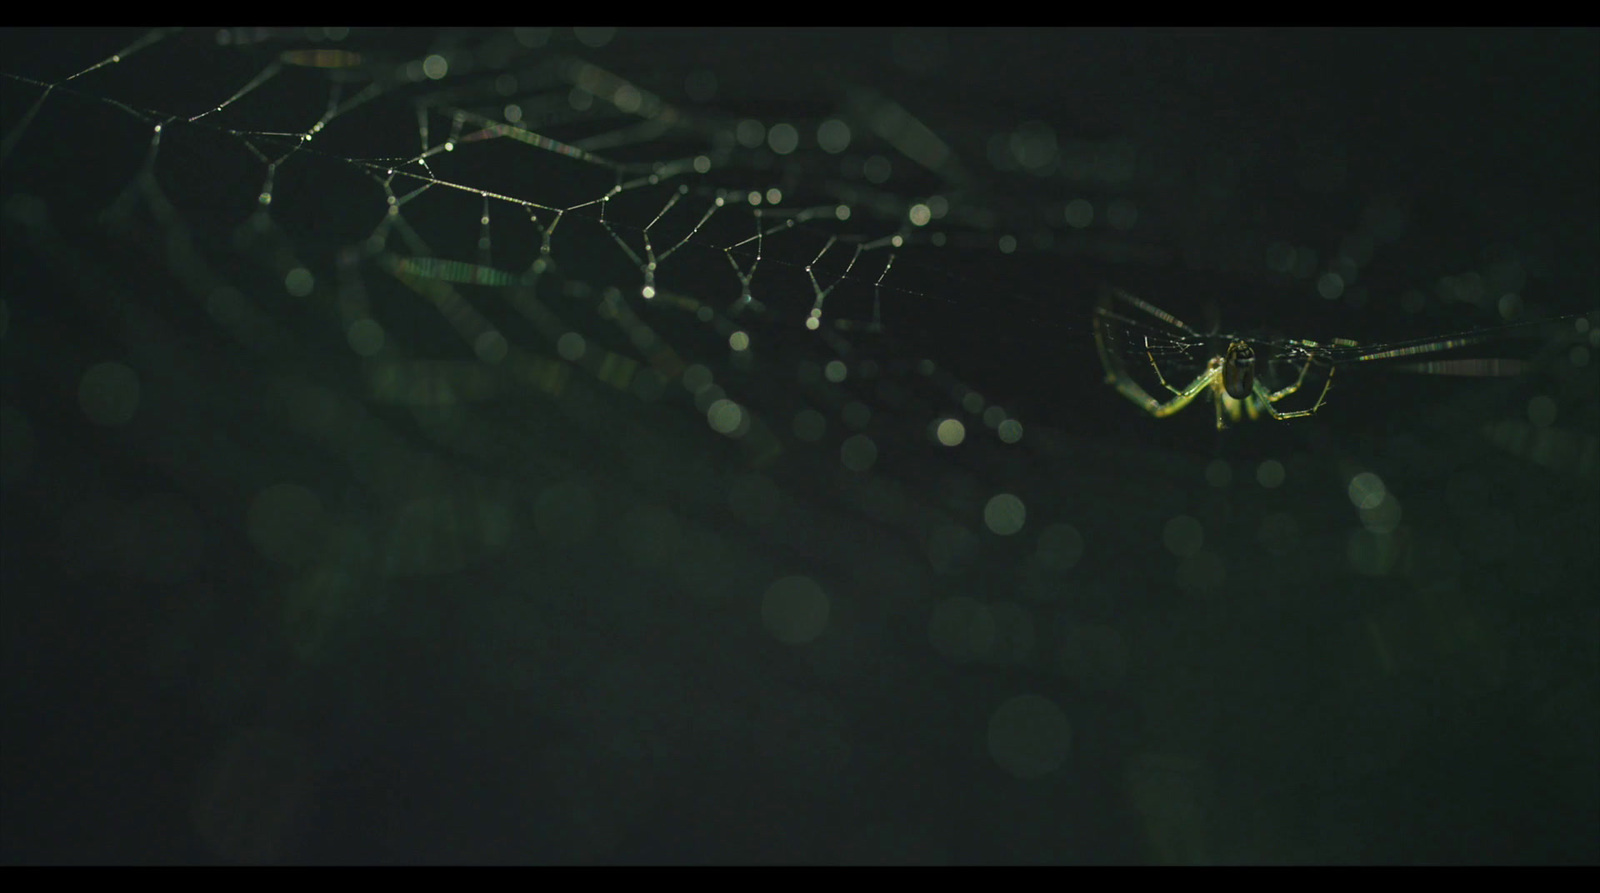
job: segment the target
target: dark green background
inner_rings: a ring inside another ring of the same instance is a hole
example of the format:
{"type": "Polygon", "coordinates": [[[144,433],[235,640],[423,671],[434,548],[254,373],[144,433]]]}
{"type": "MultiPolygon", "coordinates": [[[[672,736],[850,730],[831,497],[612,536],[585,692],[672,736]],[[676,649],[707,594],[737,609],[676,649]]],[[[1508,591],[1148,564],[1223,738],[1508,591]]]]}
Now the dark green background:
{"type": "MultiPolygon", "coordinates": [[[[150,131],[93,96],[172,111],[207,108],[250,79],[282,43],[221,53],[203,31],[144,51],[164,63],[108,70],[49,98],[0,165],[0,202],[38,195],[74,260],[62,264],[8,213],[4,231],[0,402],[26,418],[30,461],[0,503],[4,681],[0,856],[8,863],[310,862],[1593,863],[1600,855],[1600,622],[1596,594],[1596,376],[1547,355],[1528,381],[1444,380],[1351,373],[1315,419],[1214,432],[1208,407],[1153,421],[1103,386],[1088,325],[1096,286],[1115,281],[1195,321],[1215,302],[1227,323],[1305,336],[1392,340],[1494,324],[1495,313],[1430,302],[1415,316],[1399,310],[1398,293],[1511,255],[1530,271],[1523,297],[1544,316],[1593,311],[1600,277],[1600,37],[1594,30],[1083,31],[960,29],[909,36],[943,49],[926,71],[896,63],[891,30],[624,31],[596,50],[557,32],[550,44],[667,92],[695,67],[717,73],[721,111],[767,118],[820,116],[867,92],[899,102],[944,138],[966,164],[965,203],[1024,233],[1058,205],[1054,189],[984,163],[990,135],[1035,120],[1084,141],[1126,137],[1161,161],[1162,178],[1130,183],[1163,263],[1117,264],[1058,248],[907,250],[895,264],[914,286],[884,302],[891,337],[863,340],[894,381],[916,383],[896,362],[927,356],[1021,415],[1035,448],[1020,453],[977,438],[960,452],[928,447],[914,418],[879,435],[881,463],[864,479],[840,472],[836,444],[794,444],[764,473],[788,502],[787,526],[747,525],[727,506],[749,459],[708,431],[679,394],[648,403],[588,382],[563,402],[524,392],[483,405],[477,427],[495,447],[469,456],[435,440],[415,417],[372,405],[358,364],[326,319],[286,310],[276,353],[243,352],[185,294],[160,227],[110,235],[95,217],[138,173],[150,131]],[[927,643],[934,598],[1016,599],[1029,545],[984,534],[963,569],[936,575],[921,558],[926,529],[874,519],[863,479],[953,512],[952,479],[1023,496],[1031,525],[1067,520],[1083,535],[1084,557],[1034,615],[1041,654],[1087,626],[1115,630],[1126,647],[1126,677],[1085,681],[1042,659],[1019,665],[950,662],[927,643]],[[510,541],[474,552],[471,518],[457,544],[395,540],[361,452],[309,438],[289,424],[277,388],[288,374],[369,409],[437,473],[438,512],[487,487],[513,508],[510,541]],[[293,649],[306,630],[285,627],[286,572],[251,545],[244,520],[253,493],[288,479],[315,489],[327,510],[426,571],[374,576],[317,628],[314,660],[293,649]],[[729,569],[724,597],[700,600],[677,578],[619,559],[610,516],[577,544],[541,538],[530,519],[551,479],[583,481],[615,504],[667,505],[729,569]],[[1214,267],[1245,232],[1272,231],[1328,254],[1375,194],[1400,197],[1412,224],[1368,271],[1366,305],[1302,301],[1311,284],[1214,267]],[[1048,778],[1021,782],[1000,771],[983,744],[990,714],[1018,692],[1050,697],[1074,727],[1069,761],[1048,778]],[[750,584],[806,573],[850,606],[850,642],[818,657],[765,634],[750,584]],[[1376,578],[1351,571],[1345,546],[1359,522],[1344,485],[1355,470],[1376,470],[1403,502],[1411,570],[1376,578]],[[85,523],[85,505],[187,518],[193,560],[175,582],[118,551],[114,524],[85,523]],[[1549,394],[1589,463],[1540,464],[1479,434],[1549,394]],[[110,358],[139,368],[149,409],[131,429],[98,429],[76,407],[82,370],[110,358]],[[1162,525],[1177,513],[1200,518],[1226,584],[1197,594],[1178,585],[1162,525]],[[1283,550],[1262,546],[1256,531],[1271,512],[1293,517],[1300,536],[1283,550]],[[1368,633],[1377,624],[1396,642],[1388,672],[1376,672],[1368,633]],[[1283,489],[1260,489],[1253,470],[1267,458],[1289,469],[1283,489]],[[1234,469],[1228,489],[1204,483],[1212,459],[1234,469]],[[1337,158],[1342,176],[1309,177],[1316,157],[1337,158]]],[[[232,236],[261,181],[260,165],[204,128],[174,128],[159,157],[160,179],[219,276],[249,290],[264,275],[232,236]]],[[[320,274],[371,220],[378,194],[330,164],[285,168],[275,213],[320,274]]],[[[41,89],[117,50],[141,32],[7,29],[0,39],[0,134],[13,135],[41,89]]],[[[272,103],[246,103],[262,129],[304,128],[326,85],[302,78],[272,103]]],[[[452,345],[419,299],[385,306],[390,332],[421,356],[452,345]]],[[[797,325],[805,294],[755,331],[767,357],[827,357],[797,325]]],[[[403,60],[476,33],[384,30],[351,36],[366,52],[403,60]]],[[[366,144],[416,147],[415,120],[400,97],[381,97],[366,144]]],[[[805,401],[791,380],[744,378],[752,407],[782,419],[805,401]]],[[[447,178],[518,183],[514,157],[465,153],[447,178]]],[[[652,321],[720,375],[740,380],[681,318],[652,321]]],[[[603,241],[573,241],[570,267],[605,280],[603,241]]],[[[793,159],[785,189],[826,195],[820,164],[793,159]]],[[[470,258],[477,228],[439,226],[440,254],[470,258]]],[[[713,256],[704,298],[727,301],[727,264],[713,256]]],[[[895,181],[889,191],[917,196],[940,185],[895,181]]]]}

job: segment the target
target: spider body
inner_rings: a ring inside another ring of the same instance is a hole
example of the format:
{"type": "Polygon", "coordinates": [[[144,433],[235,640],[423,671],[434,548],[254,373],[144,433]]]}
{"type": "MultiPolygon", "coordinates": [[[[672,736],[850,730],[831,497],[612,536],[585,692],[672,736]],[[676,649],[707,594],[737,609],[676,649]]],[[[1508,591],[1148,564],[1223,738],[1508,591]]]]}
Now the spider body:
{"type": "MultiPolygon", "coordinates": [[[[1331,366],[1318,399],[1309,409],[1283,410],[1275,404],[1299,390],[1316,356],[1311,350],[1303,349],[1304,358],[1295,381],[1282,388],[1271,391],[1259,377],[1256,351],[1245,339],[1232,337],[1226,339],[1226,348],[1208,358],[1201,372],[1182,389],[1168,382],[1154,354],[1155,347],[1148,336],[1143,337],[1144,352],[1159,382],[1174,396],[1164,401],[1155,398],[1129,374],[1117,350],[1113,327],[1117,322],[1132,323],[1117,313],[1112,300],[1121,300],[1167,324],[1186,336],[1183,345],[1185,351],[1216,340],[1200,334],[1171,315],[1126,292],[1111,290],[1099,307],[1094,322],[1097,347],[1107,374],[1106,382],[1158,419],[1174,414],[1205,393],[1213,399],[1218,430],[1245,418],[1256,419],[1265,414],[1280,420],[1310,416],[1320,409],[1331,387],[1332,371],[1331,366]]],[[[1306,341],[1296,346],[1315,346],[1306,341]]]]}
{"type": "MultiPolygon", "coordinates": [[[[1203,395],[1209,396],[1215,408],[1217,427],[1266,415],[1282,421],[1313,415],[1322,407],[1331,388],[1334,370],[1342,365],[1434,355],[1490,341],[1553,333],[1557,324],[1573,323],[1567,335],[1586,333],[1594,323],[1581,314],[1458,333],[1444,337],[1363,345],[1343,338],[1324,344],[1308,340],[1272,338],[1253,341],[1237,335],[1199,332],[1166,311],[1118,288],[1106,289],[1093,319],[1096,345],[1110,385],[1154,417],[1162,418],[1178,412],[1203,395]],[[1303,387],[1313,366],[1327,369],[1318,395],[1308,408],[1288,409],[1278,405],[1303,387]],[[1172,395],[1159,400],[1129,371],[1127,357],[1140,367],[1147,361],[1161,387],[1172,395]],[[1201,369],[1191,381],[1179,388],[1168,381],[1163,364],[1201,369]],[[1274,391],[1263,379],[1281,382],[1292,376],[1293,380],[1274,391]]],[[[1530,366],[1523,360],[1502,358],[1453,358],[1389,364],[1393,370],[1440,375],[1500,377],[1522,375],[1530,366]]]]}

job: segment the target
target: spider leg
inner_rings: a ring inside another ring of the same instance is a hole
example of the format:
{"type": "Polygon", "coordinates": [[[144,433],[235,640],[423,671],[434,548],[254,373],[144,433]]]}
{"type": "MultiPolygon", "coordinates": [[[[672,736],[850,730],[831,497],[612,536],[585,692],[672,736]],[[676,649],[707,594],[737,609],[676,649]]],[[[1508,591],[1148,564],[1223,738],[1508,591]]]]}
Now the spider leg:
{"type": "Polygon", "coordinates": [[[1158,401],[1142,388],[1138,383],[1127,377],[1114,373],[1108,377],[1108,382],[1126,397],[1152,415],[1158,418],[1169,416],[1181,410],[1207,389],[1220,373],[1219,370],[1209,370],[1203,373],[1182,391],[1169,387],[1176,394],[1173,398],[1165,402],[1158,401]]]}
{"type": "Polygon", "coordinates": [[[1217,379],[1221,371],[1220,365],[1212,364],[1182,390],[1172,387],[1165,379],[1150,353],[1147,338],[1146,352],[1158,379],[1175,397],[1165,402],[1159,401],[1128,375],[1119,357],[1107,345],[1108,335],[1103,331],[1101,318],[1096,317],[1095,324],[1096,345],[1106,372],[1106,382],[1112,385],[1127,398],[1155,417],[1160,418],[1174,414],[1188,405],[1217,379]]]}
{"type": "Polygon", "coordinates": [[[1313,360],[1312,354],[1307,354],[1306,360],[1295,382],[1275,392],[1271,392],[1266,399],[1268,405],[1296,392],[1303,382],[1308,372],[1313,360]]]}
{"type": "MultiPolygon", "coordinates": [[[[1212,387],[1222,372],[1221,364],[1214,361],[1181,391],[1167,382],[1150,350],[1147,337],[1146,342],[1146,354],[1159,382],[1176,396],[1165,403],[1158,403],[1146,393],[1145,398],[1151,405],[1146,405],[1146,409],[1158,418],[1173,414],[1186,406],[1203,392],[1212,387]]],[[[1221,410],[1219,405],[1219,424],[1221,410]]]]}
{"type": "Polygon", "coordinates": [[[1310,409],[1293,411],[1279,411],[1273,402],[1294,392],[1303,381],[1310,362],[1309,357],[1307,363],[1303,368],[1299,379],[1293,384],[1277,392],[1268,392],[1259,379],[1255,383],[1255,396],[1275,419],[1282,420],[1311,416],[1318,411],[1325,401],[1331,386],[1334,368],[1330,367],[1328,377],[1316,403],[1310,409]]]}

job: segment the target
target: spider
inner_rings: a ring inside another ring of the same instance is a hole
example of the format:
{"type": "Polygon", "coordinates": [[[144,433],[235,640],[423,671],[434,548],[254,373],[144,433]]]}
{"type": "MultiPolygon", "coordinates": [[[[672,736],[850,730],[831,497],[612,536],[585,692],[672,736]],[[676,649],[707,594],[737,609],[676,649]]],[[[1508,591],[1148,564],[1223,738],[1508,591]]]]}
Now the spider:
{"type": "MultiPolygon", "coordinates": [[[[1340,338],[1327,345],[1299,338],[1271,342],[1265,368],[1286,364],[1295,380],[1274,391],[1260,378],[1264,367],[1255,347],[1239,335],[1203,334],[1162,309],[1120,289],[1110,288],[1104,292],[1093,321],[1097,348],[1106,372],[1106,382],[1157,419],[1171,416],[1208,391],[1215,408],[1217,429],[1225,429],[1229,423],[1269,415],[1278,421],[1307,417],[1319,411],[1326,401],[1337,364],[1432,353],[1482,342],[1523,326],[1513,326],[1384,345],[1362,345],[1340,338]],[[1200,373],[1181,389],[1168,382],[1156,354],[1194,358],[1196,350],[1214,346],[1200,373]],[[1159,383],[1174,395],[1164,402],[1155,398],[1129,374],[1119,349],[1130,346],[1144,353],[1159,383]],[[1313,365],[1326,366],[1328,370],[1315,402],[1307,409],[1285,410],[1276,405],[1302,388],[1313,365]],[[1120,301],[1163,325],[1123,315],[1120,301]]],[[[1409,364],[1406,371],[1475,376],[1502,376],[1522,374],[1527,364],[1508,359],[1459,359],[1409,364]]]]}

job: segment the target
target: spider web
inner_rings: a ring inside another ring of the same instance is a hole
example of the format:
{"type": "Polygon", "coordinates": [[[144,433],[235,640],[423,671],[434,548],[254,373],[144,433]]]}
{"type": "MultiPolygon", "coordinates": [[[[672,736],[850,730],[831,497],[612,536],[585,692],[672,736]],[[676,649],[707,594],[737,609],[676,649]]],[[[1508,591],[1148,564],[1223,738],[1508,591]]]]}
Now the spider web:
{"type": "MultiPolygon", "coordinates": [[[[1375,723],[1361,708],[1437,686],[1452,705],[1526,686],[1562,767],[1591,751],[1556,721],[1575,657],[1508,670],[1561,630],[1567,580],[1593,579],[1596,394],[1587,346],[1567,343],[1533,382],[1419,385],[1395,402],[1352,385],[1340,429],[1267,425],[1211,455],[1210,417],[1148,421],[1104,385],[1088,324],[1097,287],[1112,281],[1194,321],[1211,305],[1309,338],[1374,331],[1382,341],[1587,309],[1593,303],[1596,177],[1551,187],[1531,150],[1494,185],[1457,138],[1473,132],[1447,92],[1426,124],[1312,64],[1354,52],[1465,66],[1473,47],[1332,35],[1321,45],[1236,36],[894,32],[293,29],[7,32],[0,100],[7,591],[38,591],[20,556],[45,554],[70,595],[46,607],[6,599],[13,680],[63,637],[83,663],[133,667],[123,699],[205,717],[209,739],[181,753],[189,853],[163,828],[140,840],[163,860],[1020,861],[1409,858],[1362,831],[1363,816],[1404,814],[1376,791],[1439,730],[1398,706],[1404,722],[1375,723]],[[1281,840],[1260,835],[1298,806],[1269,795],[1293,781],[1332,803],[1351,784],[1367,793],[1350,822],[1281,840]],[[373,792],[433,760],[450,781],[411,790],[436,818],[373,817],[373,792]],[[1503,604],[1483,592],[1515,593],[1528,630],[1510,640],[1483,631],[1503,604]],[[1256,65],[1294,88],[1219,96],[1218,84],[1250,83],[1256,65]],[[1382,138],[1347,136],[1365,101],[1382,111],[1382,138]],[[1281,652],[1297,637],[1315,640],[1327,663],[1281,652]]],[[[14,859],[70,859],[41,806],[54,791],[8,772],[4,845],[14,859]]],[[[141,852],[98,832],[79,851],[101,861],[141,852]]],[[[1584,36],[1548,39],[1554,79],[1584,36]]],[[[1592,792],[1592,771],[1576,767],[1552,785],[1592,792]]],[[[1435,841],[1422,857],[1474,858],[1435,841]]],[[[136,743],[170,748],[172,734],[149,730],[136,743]]]]}

